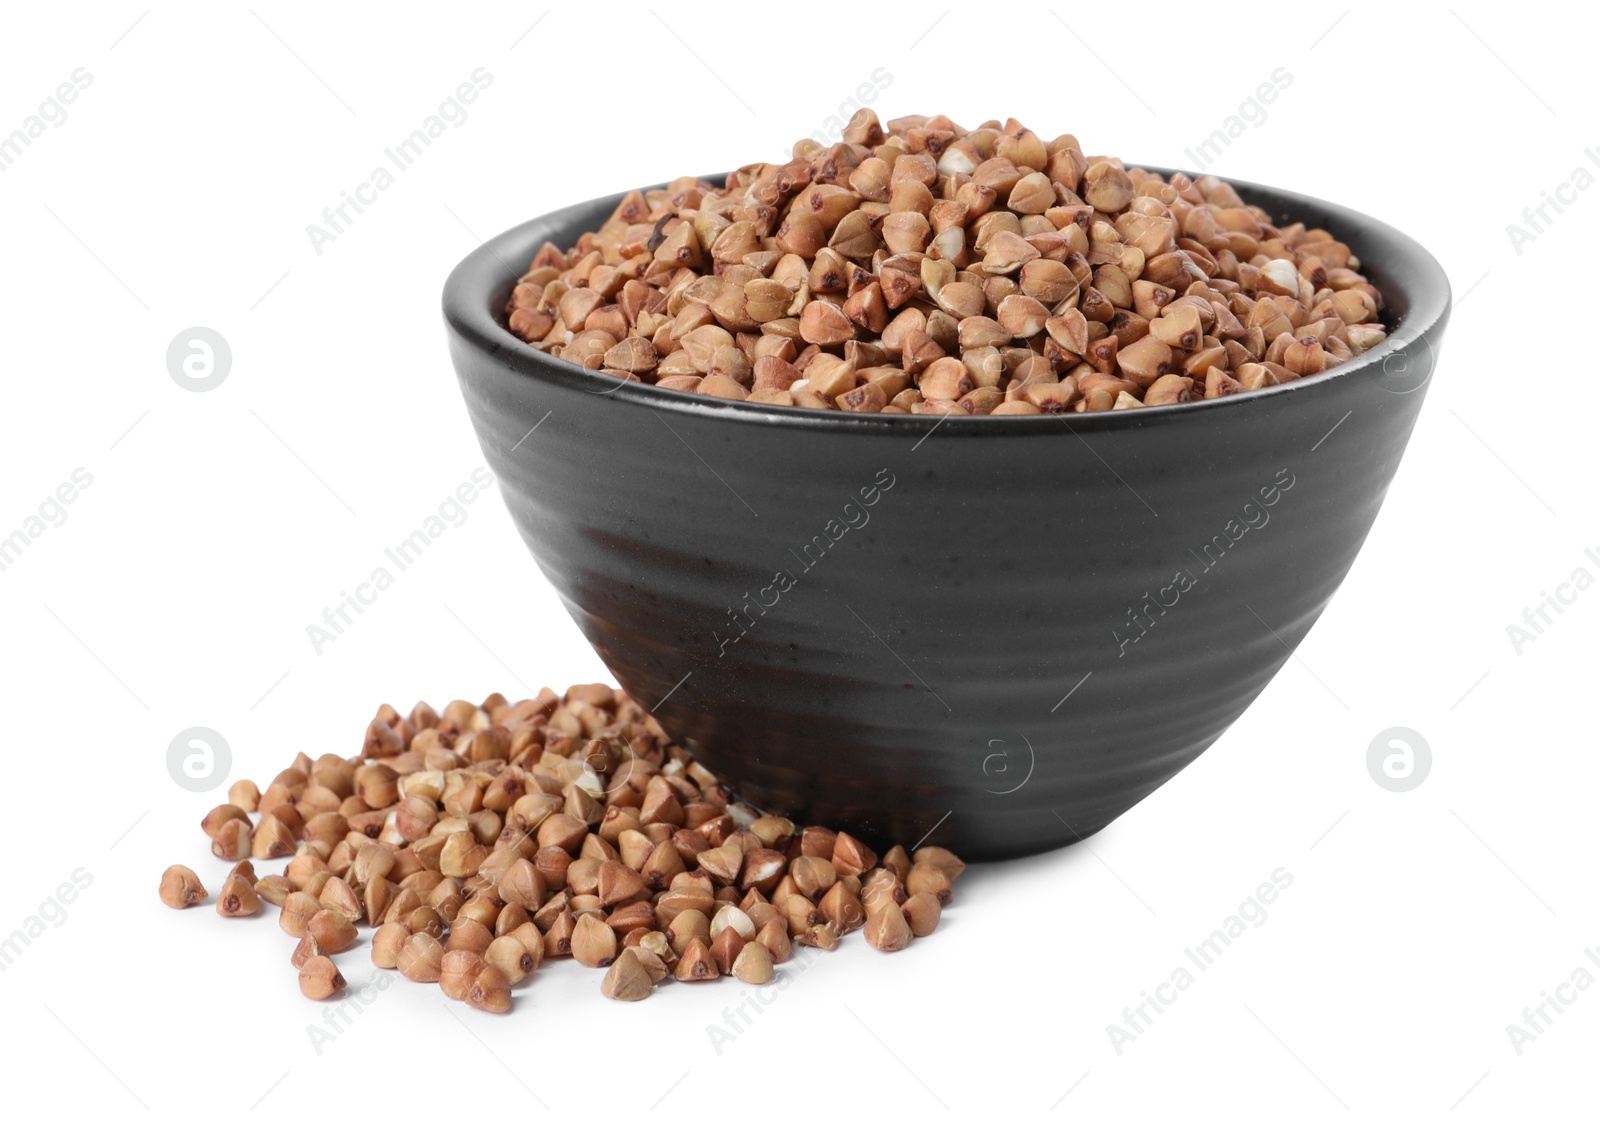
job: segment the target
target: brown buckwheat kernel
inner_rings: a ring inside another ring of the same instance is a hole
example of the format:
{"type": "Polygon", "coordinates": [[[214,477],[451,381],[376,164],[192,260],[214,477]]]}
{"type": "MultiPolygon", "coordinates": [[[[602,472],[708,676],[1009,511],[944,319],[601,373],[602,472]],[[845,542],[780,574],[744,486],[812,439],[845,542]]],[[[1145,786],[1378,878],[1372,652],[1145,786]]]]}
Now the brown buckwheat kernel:
{"type": "Polygon", "coordinates": [[[175,909],[182,909],[208,898],[208,893],[195,873],[187,867],[180,865],[172,865],[163,874],[160,885],[160,897],[162,902],[175,909]]]}
{"type": "Polygon", "coordinates": [[[347,982],[331,959],[325,956],[311,956],[299,969],[299,985],[303,994],[313,1000],[326,1000],[347,986],[347,982]]]}
{"type": "MultiPolygon", "coordinates": [[[[369,926],[371,962],[487,1012],[510,1011],[513,991],[551,957],[567,956],[605,972],[600,991],[609,999],[637,1002],[667,980],[769,982],[797,945],[830,950],[857,928],[876,949],[899,949],[934,930],[964,864],[937,846],[878,854],[848,833],[797,824],[742,803],[629,696],[607,685],[582,685],[514,702],[500,695],[401,712],[382,705],[355,757],[301,755],[262,790],[242,779],[201,824],[218,855],[234,863],[218,899],[219,914],[249,915],[264,901],[280,908],[279,925],[297,941],[291,958],[305,996],[328,1000],[347,984],[331,956],[351,948],[369,926]],[[281,874],[257,875],[247,856],[287,861],[281,874]]],[[[806,357],[790,347],[743,360],[721,319],[798,320],[800,282],[840,301],[846,320],[891,325],[873,298],[849,303],[871,281],[852,272],[848,251],[875,234],[865,215],[839,234],[856,209],[826,190],[783,237],[811,245],[810,268],[767,262],[782,293],[758,287],[740,313],[732,296],[718,289],[706,305],[679,299],[657,324],[664,346],[675,330],[696,377],[777,378],[789,389],[835,377],[845,359],[819,348],[806,357]],[[804,378],[783,372],[791,357],[804,364],[804,378]]],[[[728,259],[735,245],[759,245],[759,235],[728,230],[702,246],[700,227],[667,222],[652,260],[728,259]]],[[[973,249],[1002,276],[1028,253],[1000,236],[1014,231],[992,223],[974,231],[973,249]]],[[[916,208],[935,167],[903,155],[888,195],[916,208]]],[[[195,872],[175,864],[161,877],[162,902],[181,908],[208,897],[195,872]]],[[[901,337],[922,329],[952,345],[961,325],[945,311],[912,307],[901,337]]],[[[651,296],[628,281],[595,276],[605,263],[591,262],[584,275],[639,317],[651,296]]],[[[931,356],[923,371],[945,360],[955,382],[992,379],[1007,360],[931,356]]],[[[906,392],[907,371],[891,363],[868,381],[885,394],[906,392]]],[[[955,207],[927,210],[931,240],[961,226],[955,207]]],[[[581,330],[611,305],[561,298],[581,330]]],[[[1327,318],[1366,314],[1361,290],[1351,287],[1327,318]]],[[[817,312],[805,330],[822,339],[837,334],[837,319],[817,312]]],[[[955,287],[950,259],[929,257],[928,275],[955,287]]],[[[1036,269],[1028,283],[1038,292],[1060,278],[1036,269]]],[[[1303,322],[1294,345],[1318,336],[1303,322]]],[[[944,303],[957,307],[972,296],[954,291],[944,303]]],[[[921,237],[917,223],[904,222],[901,232],[921,237]]],[[[540,263],[540,276],[555,277],[554,263],[540,263]]]]}
{"type": "MultiPolygon", "coordinates": [[[[659,189],[629,192],[604,224],[566,249],[545,243],[505,306],[509,330],[542,352],[611,376],[734,401],[850,412],[1012,416],[1172,405],[1256,390],[1325,372],[1383,342],[1382,299],[1345,243],[1300,221],[1280,226],[1215,176],[1159,175],[1086,153],[1070,133],[1047,141],[1013,119],[965,129],[947,117],[907,116],[882,124],[871,109],[861,109],[830,148],[802,139],[784,164],[752,163],[732,172],[721,186],[684,176],[659,189]]],[[[384,742],[396,731],[380,719],[384,742]]]]}

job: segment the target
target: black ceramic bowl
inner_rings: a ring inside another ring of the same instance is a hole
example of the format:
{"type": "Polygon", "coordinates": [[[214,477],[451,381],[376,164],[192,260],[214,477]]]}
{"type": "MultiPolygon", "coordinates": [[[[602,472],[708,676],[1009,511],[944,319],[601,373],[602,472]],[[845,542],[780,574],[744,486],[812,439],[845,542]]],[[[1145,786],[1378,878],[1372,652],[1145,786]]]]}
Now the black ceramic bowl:
{"type": "Polygon", "coordinates": [[[1433,256],[1400,231],[1340,206],[1266,187],[1236,184],[1243,197],[1279,218],[1323,226],[1349,243],[1386,299],[1390,341],[1329,374],[1265,391],[1189,405],[1059,417],[947,418],[842,414],[736,403],[621,382],[539,354],[506,331],[501,311],[513,282],[544,239],[566,246],[605,220],[621,196],[584,202],[506,231],[469,255],[449,276],[443,298],[452,359],[484,453],[528,547],[585,635],[621,684],[754,804],[885,842],[938,843],[980,860],[1038,852],[1088,837],[1144,798],[1212,744],[1270,681],[1328,604],[1368,534],[1413,429],[1449,314],[1449,283],[1433,256]]]}

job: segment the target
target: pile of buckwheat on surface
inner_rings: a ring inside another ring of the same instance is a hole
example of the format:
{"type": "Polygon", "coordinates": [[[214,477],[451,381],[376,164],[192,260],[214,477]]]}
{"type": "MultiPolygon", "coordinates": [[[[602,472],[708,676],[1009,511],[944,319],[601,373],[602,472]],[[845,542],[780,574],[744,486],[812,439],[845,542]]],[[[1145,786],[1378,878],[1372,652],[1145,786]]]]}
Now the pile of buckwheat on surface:
{"type": "Polygon", "coordinates": [[[1071,134],[1046,141],[1013,119],[966,130],[945,116],[880,119],[862,108],[832,147],[801,139],[787,164],[747,164],[720,186],[685,176],[658,190],[629,192],[602,227],[566,249],[546,242],[514,289],[506,308],[508,329],[543,352],[595,371],[668,389],[760,404],[872,413],[1028,415],[1170,405],[1258,390],[1331,370],[1383,342],[1382,299],[1347,246],[1325,230],[1277,224],[1213,175],[1165,177],[1085,152],[1071,134]]]}
{"type": "MultiPolygon", "coordinates": [[[[516,702],[494,693],[480,704],[456,700],[439,712],[421,702],[406,716],[384,704],[369,725],[358,757],[299,755],[263,789],[240,779],[201,822],[215,856],[231,864],[215,906],[223,917],[255,916],[264,902],[279,908],[279,926],[297,941],[290,959],[306,997],[327,1000],[347,986],[335,960],[369,927],[371,961],[488,1012],[509,1012],[513,989],[549,958],[569,956],[586,966],[606,969],[600,990],[613,1000],[641,1001],[667,978],[688,982],[731,976],[764,985],[798,945],[830,950],[857,928],[877,950],[896,951],[933,932],[964,864],[942,847],[893,848],[881,857],[847,833],[793,823],[739,802],[624,692],[599,683],[516,702]],[[282,873],[258,876],[251,861],[287,859],[282,873]]],[[[161,901],[179,910],[210,898],[199,877],[186,866],[172,865],[160,880],[161,901]]]]}

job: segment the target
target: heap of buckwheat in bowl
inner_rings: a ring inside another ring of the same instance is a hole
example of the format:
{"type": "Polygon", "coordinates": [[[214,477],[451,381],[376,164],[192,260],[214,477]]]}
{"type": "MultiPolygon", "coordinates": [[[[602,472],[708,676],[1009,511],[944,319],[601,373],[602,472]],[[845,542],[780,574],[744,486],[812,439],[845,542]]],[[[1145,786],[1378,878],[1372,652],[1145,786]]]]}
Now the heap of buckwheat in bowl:
{"type": "MultiPolygon", "coordinates": [[[[372,962],[488,1012],[510,1011],[514,989],[550,959],[565,957],[605,972],[600,991],[613,1000],[641,1001],[664,981],[699,982],[727,975],[757,986],[769,982],[797,945],[830,950],[856,929],[878,950],[897,951],[934,932],[964,864],[944,848],[896,846],[880,856],[848,833],[797,824],[741,802],[665,733],[654,718],[621,690],[595,683],[516,702],[495,693],[479,704],[457,699],[439,712],[422,702],[405,715],[385,704],[368,726],[359,756],[300,754],[263,789],[243,779],[201,820],[214,856],[229,864],[215,907],[224,918],[249,918],[271,904],[295,947],[287,957],[307,998],[326,1000],[347,987],[336,958],[357,947],[365,926],[372,962]],[[259,876],[251,861],[286,860],[281,872],[259,876]]],[[[179,910],[210,898],[198,874],[173,864],[160,880],[160,900],[179,910]]]]}
{"type": "Polygon", "coordinates": [[[1045,140],[1014,119],[965,129],[947,117],[905,116],[883,124],[863,108],[832,147],[801,139],[787,164],[747,164],[718,185],[690,176],[625,196],[602,227],[567,248],[544,243],[512,292],[506,310],[508,329],[543,352],[595,371],[672,390],[760,404],[871,413],[1027,415],[1172,405],[1258,390],[1333,370],[1383,341],[1382,298],[1344,242],[1299,222],[1282,227],[1215,176],[1160,175],[1085,152],[1072,134],[1045,140]]]}

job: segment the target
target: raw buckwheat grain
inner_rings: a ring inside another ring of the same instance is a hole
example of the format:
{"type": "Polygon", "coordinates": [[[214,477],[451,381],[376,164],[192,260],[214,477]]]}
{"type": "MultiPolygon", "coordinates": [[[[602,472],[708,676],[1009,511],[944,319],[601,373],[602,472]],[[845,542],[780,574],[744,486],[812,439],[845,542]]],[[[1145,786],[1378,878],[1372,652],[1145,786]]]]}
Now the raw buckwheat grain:
{"type": "MultiPolygon", "coordinates": [[[[830,949],[862,927],[868,944],[892,952],[933,931],[964,864],[942,848],[892,849],[882,857],[850,833],[796,823],[741,802],[628,695],[607,685],[581,685],[514,703],[495,693],[479,704],[457,700],[440,712],[421,702],[407,715],[382,705],[355,757],[300,755],[262,791],[244,779],[201,822],[215,852],[234,863],[219,897],[219,914],[246,918],[270,903],[297,945],[290,957],[306,997],[334,998],[347,984],[333,957],[352,948],[369,927],[371,962],[489,1013],[510,1011],[514,989],[553,956],[605,972],[600,992],[618,1001],[641,1001],[668,979],[710,982],[728,974],[748,984],[766,984],[798,945],[830,949]],[[286,859],[283,872],[258,878],[246,855],[254,846],[257,859],[286,859]]],[[[175,864],[161,877],[161,901],[181,909],[208,897],[195,872],[175,864]]],[[[692,244],[666,231],[680,256],[692,244]]]]}
{"type": "Polygon", "coordinates": [[[1323,229],[1278,224],[1214,176],[1160,175],[1086,153],[1070,133],[1046,141],[1014,119],[965,129],[946,116],[908,116],[884,123],[862,108],[833,147],[802,139],[786,164],[746,164],[719,185],[689,177],[625,196],[605,223],[566,249],[546,242],[515,286],[505,309],[509,330],[542,352],[617,378],[736,401],[849,412],[1014,416],[1165,406],[1250,392],[1332,370],[1384,341],[1383,301],[1348,246],[1323,229]]]}

